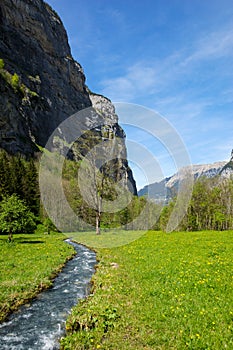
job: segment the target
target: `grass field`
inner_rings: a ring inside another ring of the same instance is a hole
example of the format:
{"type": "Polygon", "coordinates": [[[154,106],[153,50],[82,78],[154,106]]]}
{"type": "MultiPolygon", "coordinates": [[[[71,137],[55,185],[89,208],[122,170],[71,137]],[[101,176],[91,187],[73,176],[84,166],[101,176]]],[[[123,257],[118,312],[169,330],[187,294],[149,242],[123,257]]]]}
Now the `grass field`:
{"type": "MultiPolygon", "coordinates": [[[[97,249],[99,264],[93,280],[93,292],[89,297],[74,308],[67,324],[68,336],[62,340],[63,349],[120,349],[130,350],[155,349],[201,349],[206,350],[233,349],[233,232],[192,232],[167,234],[159,232],[149,232],[137,240],[127,245],[109,249],[97,249]]],[[[81,243],[87,243],[85,234],[81,243]]],[[[104,239],[96,236],[95,240],[104,239]]],[[[92,244],[97,247],[97,241],[92,244]]]]}
{"type": "Polygon", "coordinates": [[[6,235],[0,235],[0,321],[3,321],[7,315],[21,304],[35,296],[40,291],[51,286],[53,277],[57,274],[66,260],[72,256],[74,252],[71,246],[63,242],[66,237],[61,234],[55,233],[50,235],[38,234],[26,234],[14,235],[14,241],[8,244],[6,235]]]}
{"type": "Polygon", "coordinates": [[[96,231],[79,232],[75,232],[69,233],[66,235],[74,240],[74,241],[81,242],[86,245],[93,248],[111,248],[120,246],[128,244],[136,240],[146,233],[146,231],[139,231],[141,230],[136,231],[128,230],[129,231],[117,229],[113,230],[107,230],[105,229],[101,231],[101,235],[96,235],[96,231]]]}

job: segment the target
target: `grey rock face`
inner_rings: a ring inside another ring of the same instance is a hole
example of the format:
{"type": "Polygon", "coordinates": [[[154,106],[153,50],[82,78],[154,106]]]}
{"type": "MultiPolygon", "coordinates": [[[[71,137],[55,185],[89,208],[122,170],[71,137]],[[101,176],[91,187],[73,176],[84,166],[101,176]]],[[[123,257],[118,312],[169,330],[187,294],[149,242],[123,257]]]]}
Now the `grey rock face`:
{"type": "Polygon", "coordinates": [[[0,55],[5,63],[5,69],[12,74],[16,73],[20,78],[20,83],[25,85],[32,91],[36,92],[38,96],[24,98],[20,92],[16,92],[1,79],[1,94],[0,98],[1,112],[1,136],[0,145],[9,151],[26,153],[34,150],[32,142],[44,146],[51,132],[67,117],[83,108],[90,106],[91,102],[85,84],[85,78],[81,66],[72,58],[65,30],[60,19],[50,7],[41,0],[2,0],[0,4],[0,55]],[[9,122],[14,122],[11,126],[11,142],[9,139],[9,122]],[[25,150],[25,140],[28,146],[25,150]],[[18,126],[24,124],[24,128],[18,126]]]}
{"type": "Polygon", "coordinates": [[[115,180],[121,180],[123,186],[127,188],[135,195],[137,195],[136,183],[133,177],[132,172],[128,165],[127,157],[127,153],[124,140],[126,136],[125,133],[118,123],[118,117],[115,112],[115,108],[111,101],[107,98],[101,95],[90,93],[90,97],[92,105],[96,112],[100,114],[103,118],[107,127],[107,131],[105,125],[101,130],[102,137],[103,139],[107,136],[108,139],[113,141],[112,144],[112,148],[111,152],[116,154],[117,158],[115,161],[115,165],[111,164],[116,168],[115,175],[115,180]]]}
{"type": "Polygon", "coordinates": [[[95,94],[91,92],[89,94],[92,104],[92,105],[98,113],[100,113],[104,118],[106,122],[106,124],[113,125],[118,123],[118,116],[116,115],[114,106],[109,99],[101,95],[95,94]]]}
{"type": "MultiPolygon", "coordinates": [[[[85,84],[85,78],[81,65],[72,58],[66,32],[60,18],[50,6],[41,0],[1,0],[0,5],[0,58],[4,60],[4,69],[0,69],[0,146],[9,152],[14,154],[18,152],[27,155],[32,155],[38,150],[37,145],[44,147],[49,137],[59,124],[75,113],[89,107],[93,106],[95,112],[86,117],[86,125],[89,130],[95,118],[100,118],[104,121],[105,127],[98,130],[100,137],[121,138],[122,144],[119,154],[118,174],[130,182],[131,190],[136,195],[136,185],[131,171],[128,166],[126,150],[124,141],[125,133],[119,125],[115,110],[110,100],[102,96],[91,93],[85,84]],[[11,82],[11,78],[16,73],[19,78],[19,85],[16,89],[11,82]]],[[[63,145],[57,138],[57,145],[63,145]]]]}

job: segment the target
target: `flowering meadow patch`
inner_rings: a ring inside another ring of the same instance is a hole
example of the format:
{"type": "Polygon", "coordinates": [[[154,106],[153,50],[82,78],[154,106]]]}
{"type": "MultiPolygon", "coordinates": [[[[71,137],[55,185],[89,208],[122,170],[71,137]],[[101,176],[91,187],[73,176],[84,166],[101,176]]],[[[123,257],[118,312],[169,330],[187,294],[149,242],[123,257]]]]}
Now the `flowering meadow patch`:
{"type": "Polygon", "coordinates": [[[182,232],[168,234],[150,231],[139,239],[125,246],[108,249],[98,249],[99,264],[93,280],[93,291],[89,298],[80,303],[73,311],[67,323],[67,337],[61,341],[63,349],[140,349],[233,349],[233,231],[217,232],[213,231],[195,232],[182,232]]]}

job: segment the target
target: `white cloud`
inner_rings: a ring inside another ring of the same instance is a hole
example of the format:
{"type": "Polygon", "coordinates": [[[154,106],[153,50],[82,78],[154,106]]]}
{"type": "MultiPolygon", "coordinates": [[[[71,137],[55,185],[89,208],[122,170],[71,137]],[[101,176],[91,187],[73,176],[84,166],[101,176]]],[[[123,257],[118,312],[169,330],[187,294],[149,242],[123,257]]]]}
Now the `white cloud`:
{"type": "Polygon", "coordinates": [[[211,60],[228,55],[232,55],[233,51],[233,29],[226,29],[223,31],[215,32],[211,33],[198,41],[195,49],[193,53],[186,57],[182,63],[183,66],[206,59],[211,60]]]}
{"type": "Polygon", "coordinates": [[[127,101],[129,102],[135,99],[135,97],[144,94],[151,94],[155,92],[155,83],[157,74],[157,70],[155,67],[147,66],[142,62],[138,62],[132,66],[127,68],[125,75],[110,79],[106,79],[101,82],[101,84],[103,87],[102,93],[108,95],[112,100],[127,101]]]}
{"type": "MultiPolygon", "coordinates": [[[[217,32],[213,32],[202,38],[197,39],[197,41],[188,47],[183,48],[162,60],[155,59],[151,59],[143,61],[137,61],[132,65],[124,68],[123,74],[111,79],[105,79],[100,82],[103,87],[102,93],[107,95],[114,100],[127,101],[132,101],[139,100],[143,97],[154,94],[156,98],[159,92],[166,90],[168,99],[175,98],[168,95],[174,87],[188,81],[193,77],[197,77],[200,72],[195,70],[198,64],[201,68],[202,62],[211,61],[224,57],[231,57],[233,53],[233,29],[227,29],[217,32]]],[[[200,80],[208,79],[208,75],[215,74],[215,72],[211,71],[199,76],[200,80]]],[[[221,70],[231,74],[228,67],[221,66],[221,70]]],[[[191,89],[191,83],[187,88],[187,90],[191,89]]]]}
{"type": "Polygon", "coordinates": [[[102,84],[104,87],[102,91],[100,92],[104,95],[108,96],[113,100],[118,101],[131,101],[134,96],[134,89],[133,82],[126,76],[124,77],[118,77],[114,79],[108,79],[103,81],[102,84]]]}

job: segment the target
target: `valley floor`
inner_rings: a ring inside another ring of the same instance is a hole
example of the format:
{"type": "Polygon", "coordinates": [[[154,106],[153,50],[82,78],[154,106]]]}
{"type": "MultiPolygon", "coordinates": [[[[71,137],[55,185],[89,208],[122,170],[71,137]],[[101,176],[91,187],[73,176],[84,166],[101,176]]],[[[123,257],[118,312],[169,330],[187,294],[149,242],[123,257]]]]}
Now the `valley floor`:
{"type": "MultiPolygon", "coordinates": [[[[213,231],[195,232],[182,232],[169,234],[152,231],[145,234],[131,231],[129,234],[131,243],[116,247],[116,232],[109,232],[97,237],[94,233],[83,233],[75,238],[81,243],[93,246],[97,252],[99,261],[93,280],[92,294],[74,308],[66,324],[67,336],[61,340],[61,347],[66,350],[85,349],[128,349],[178,349],[233,349],[233,231],[217,232],[213,231]],[[101,248],[105,239],[109,245],[111,235],[113,240],[112,248],[101,248]]],[[[1,320],[21,303],[37,294],[40,290],[51,285],[51,279],[68,258],[73,254],[72,247],[62,242],[64,235],[58,234],[34,234],[32,235],[15,235],[13,244],[7,243],[7,236],[0,236],[0,294],[1,320]]],[[[125,243],[125,232],[120,232],[118,243],[125,243]]]]}
{"type": "MultiPolygon", "coordinates": [[[[96,273],[93,278],[93,291],[89,297],[74,308],[66,326],[68,335],[61,342],[63,349],[126,349],[178,349],[233,349],[233,231],[217,232],[213,231],[195,232],[183,232],[168,234],[151,231],[129,244],[120,247],[104,248],[97,248],[99,262],[96,273]]],[[[103,236],[94,238],[93,246],[97,245],[97,240],[103,240],[103,236]]],[[[87,244],[84,234],[81,243],[87,244]]]]}

